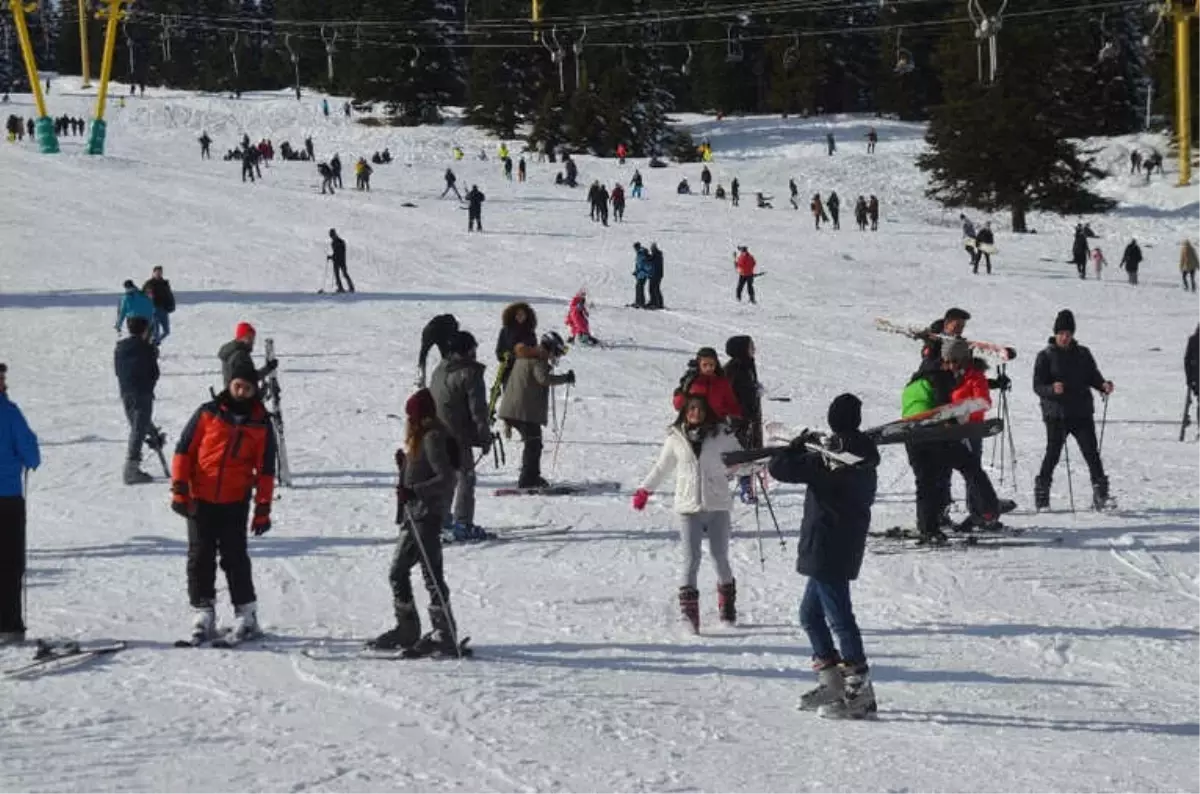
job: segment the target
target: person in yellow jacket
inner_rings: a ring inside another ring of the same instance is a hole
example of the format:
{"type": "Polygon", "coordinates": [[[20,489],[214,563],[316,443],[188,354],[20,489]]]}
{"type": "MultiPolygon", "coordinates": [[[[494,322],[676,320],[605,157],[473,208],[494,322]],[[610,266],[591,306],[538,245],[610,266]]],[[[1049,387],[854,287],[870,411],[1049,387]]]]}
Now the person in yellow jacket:
{"type": "Polygon", "coordinates": [[[355,164],[356,186],[358,190],[363,190],[370,191],[370,177],[373,171],[364,158],[360,157],[355,164]]]}
{"type": "Polygon", "coordinates": [[[1189,239],[1185,239],[1182,244],[1179,265],[1185,290],[1196,291],[1196,272],[1200,265],[1196,248],[1189,239]]]}

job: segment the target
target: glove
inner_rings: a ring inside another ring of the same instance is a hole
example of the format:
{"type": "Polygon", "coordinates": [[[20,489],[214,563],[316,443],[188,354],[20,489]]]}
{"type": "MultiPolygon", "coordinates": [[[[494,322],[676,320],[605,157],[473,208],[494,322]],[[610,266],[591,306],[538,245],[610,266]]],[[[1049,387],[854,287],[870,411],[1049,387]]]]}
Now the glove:
{"type": "Polygon", "coordinates": [[[406,464],[406,455],[403,448],[397,448],[394,458],[398,469],[402,472],[405,468],[406,464]]]}
{"type": "Polygon", "coordinates": [[[255,504],[254,515],[251,524],[251,531],[256,536],[260,536],[271,530],[271,520],[270,516],[271,508],[271,504],[255,504]]]}
{"type": "Polygon", "coordinates": [[[565,382],[569,385],[574,385],[576,382],[576,378],[575,374],[573,370],[569,370],[565,375],[566,380],[565,382]]]}
{"type": "Polygon", "coordinates": [[[487,435],[482,441],[480,445],[482,455],[486,456],[490,453],[493,443],[493,439],[491,435],[487,435]]]}
{"type": "Polygon", "coordinates": [[[1008,391],[1011,387],[1012,380],[1005,374],[1002,374],[988,382],[990,387],[1001,391],[1008,391]]]}
{"type": "Polygon", "coordinates": [[[412,489],[402,485],[398,485],[396,489],[397,499],[399,505],[404,506],[414,499],[415,499],[416,495],[412,489]]]}
{"type": "Polygon", "coordinates": [[[822,439],[820,432],[806,428],[797,436],[791,440],[789,446],[794,449],[805,449],[808,444],[820,444],[822,439]]]}
{"type": "Polygon", "coordinates": [[[194,516],[195,512],[195,506],[190,497],[190,489],[188,483],[183,481],[174,481],[171,486],[172,496],[171,509],[177,514],[185,518],[190,518],[194,516]]]}
{"type": "Polygon", "coordinates": [[[263,370],[264,375],[268,374],[274,371],[278,366],[278,360],[273,358],[267,361],[265,366],[263,370]]]}
{"type": "Polygon", "coordinates": [[[632,505],[634,509],[640,511],[644,509],[648,501],[650,494],[645,488],[639,488],[635,493],[632,500],[632,505]]]}

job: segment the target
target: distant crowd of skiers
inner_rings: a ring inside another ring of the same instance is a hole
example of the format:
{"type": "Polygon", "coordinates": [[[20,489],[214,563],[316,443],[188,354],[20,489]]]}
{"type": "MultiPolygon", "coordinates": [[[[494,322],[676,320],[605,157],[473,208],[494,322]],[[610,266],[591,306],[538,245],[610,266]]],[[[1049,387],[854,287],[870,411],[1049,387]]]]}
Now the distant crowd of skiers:
{"type": "MultiPolygon", "coordinates": [[[[21,142],[27,135],[31,140],[35,137],[36,130],[34,118],[27,119],[11,113],[6,120],[5,130],[9,142],[21,142]]],[[[53,119],[53,125],[56,136],[83,135],[86,130],[86,123],[84,119],[64,115],[53,119]]]]}

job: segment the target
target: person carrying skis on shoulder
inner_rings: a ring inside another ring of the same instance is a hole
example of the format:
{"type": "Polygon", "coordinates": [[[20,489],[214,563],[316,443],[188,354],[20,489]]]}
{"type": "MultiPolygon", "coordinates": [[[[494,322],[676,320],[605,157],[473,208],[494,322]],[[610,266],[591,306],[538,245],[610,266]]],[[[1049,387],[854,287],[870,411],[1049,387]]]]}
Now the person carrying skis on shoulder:
{"type": "Polygon", "coordinates": [[[736,298],[740,303],[744,287],[746,289],[750,304],[756,304],[756,298],[754,286],[756,261],[746,246],[739,246],[735,255],[734,265],[739,277],[735,293],[736,298]]]}
{"type": "MultiPolygon", "coordinates": [[[[228,384],[231,379],[233,370],[244,364],[254,367],[252,353],[256,338],[256,330],[250,323],[242,321],[235,326],[235,338],[221,347],[218,352],[218,357],[222,364],[222,372],[223,382],[228,384]]],[[[278,360],[272,359],[267,361],[263,368],[256,370],[255,382],[256,386],[268,375],[278,367],[278,360]]]]}
{"type": "Polygon", "coordinates": [[[672,402],[673,408],[677,411],[682,409],[687,396],[696,395],[704,396],[712,413],[718,420],[741,419],[743,415],[742,408],[735,395],[731,384],[721,367],[716,351],[710,347],[703,347],[698,350],[694,359],[688,362],[688,367],[673,395],[672,402]]]}
{"type": "Polygon", "coordinates": [[[565,354],[565,345],[558,333],[550,332],[542,336],[537,357],[517,357],[514,361],[497,416],[520,433],[523,441],[522,463],[517,487],[524,489],[546,488],[549,484],[542,478],[540,464],[543,444],[542,429],[548,422],[552,387],[565,384],[573,385],[576,380],[573,370],[560,375],[552,374],[553,365],[565,354]]]}
{"type": "Polygon", "coordinates": [[[114,353],[114,366],[125,415],[130,427],[123,473],[124,485],[134,485],[152,482],[154,477],[141,470],[142,445],[154,446],[159,441],[154,429],[152,416],[155,388],[160,375],[157,349],[150,341],[149,323],[142,317],[131,317],[126,321],[130,335],[118,341],[114,353]]]}
{"type": "Polygon", "coordinates": [[[465,331],[456,331],[448,347],[448,355],[433,371],[429,388],[436,404],[437,417],[457,445],[459,462],[455,483],[453,509],[447,513],[443,527],[454,541],[486,539],[487,533],[475,523],[475,498],[476,472],[474,449],[479,447],[485,456],[490,450],[492,441],[484,379],[485,366],[476,361],[477,343],[473,335],[465,331]]]}
{"type": "Polygon", "coordinates": [[[850,583],[860,575],[877,487],[877,468],[881,458],[873,442],[861,432],[861,400],[848,392],[835,398],[828,409],[828,424],[833,434],[821,445],[859,456],[861,462],[847,466],[828,461],[821,453],[807,448],[810,443],[822,444],[821,436],[807,431],[794,439],[789,448],[773,456],[768,467],[769,475],[781,482],[807,485],[800,532],[796,570],[808,579],[800,607],[800,621],[812,648],[812,668],[817,673],[818,686],[800,696],[799,707],[803,710],[816,710],[821,717],[841,719],[866,719],[876,714],[877,704],[861,634],[851,604],[850,583]],[[836,646],[830,628],[837,634],[836,646]]]}
{"type": "Polygon", "coordinates": [[[1093,491],[1093,509],[1100,510],[1110,507],[1109,482],[1104,470],[1097,444],[1094,415],[1093,389],[1107,396],[1114,391],[1113,383],[1103,377],[1089,349],[1075,341],[1075,319],[1071,310],[1063,309],[1057,314],[1048,344],[1036,357],[1033,376],[1033,389],[1040,399],[1047,437],[1045,454],[1034,484],[1035,507],[1040,510],[1049,508],[1049,493],[1054,471],[1068,436],[1074,437],[1087,464],[1093,491]]]}
{"type": "MultiPolygon", "coordinates": [[[[726,341],[725,350],[729,357],[723,370],[741,410],[741,416],[731,419],[731,425],[744,448],[753,449],[762,447],[762,428],[761,387],[758,381],[755,359],[755,344],[750,336],[741,335],[731,337],[726,341]]],[[[743,503],[753,504],[756,500],[752,477],[747,474],[738,477],[739,495],[743,503]]]]}
{"type": "Polygon", "coordinates": [[[457,318],[451,314],[442,314],[434,317],[422,329],[421,345],[418,358],[418,368],[417,389],[425,388],[426,382],[428,353],[436,346],[443,361],[448,357],[451,343],[460,328],[457,318]]]}
{"type": "Polygon", "coordinates": [[[369,648],[382,651],[402,650],[416,656],[439,655],[457,655],[460,648],[456,623],[450,607],[450,592],[444,576],[441,528],[455,488],[458,448],[450,433],[437,417],[435,401],[429,389],[421,389],[409,397],[405,404],[406,434],[404,446],[396,451],[395,460],[400,473],[400,481],[396,489],[397,508],[396,522],[400,530],[389,576],[396,625],[367,643],[369,648]],[[419,564],[429,598],[428,612],[432,630],[423,636],[411,582],[411,569],[419,564]]]}
{"type": "MultiPolygon", "coordinates": [[[[987,363],[981,359],[971,357],[962,366],[957,384],[951,393],[950,403],[954,405],[971,400],[983,400],[988,407],[969,414],[965,423],[983,423],[992,404],[990,392],[994,382],[986,377],[987,363]]],[[[992,530],[1000,529],[997,518],[1001,514],[1013,510],[1017,505],[1010,500],[1001,500],[997,497],[993,519],[990,524],[983,518],[988,508],[985,498],[981,496],[974,486],[978,481],[978,475],[974,478],[963,477],[966,484],[966,500],[969,512],[967,518],[954,527],[956,532],[969,532],[977,526],[992,530]]],[[[982,466],[983,437],[973,437],[964,440],[983,477],[990,480],[982,466]]],[[[1001,376],[1005,384],[1009,382],[1007,376],[1001,376]]]]}
{"type": "Polygon", "coordinates": [[[0,646],[24,643],[27,628],[24,622],[24,608],[27,537],[26,522],[25,477],[27,470],[36,470],[41,462],[38,440],[18,406],[9,399],[7,389],[7,365],[0,362],[0,646]]]}
{"type": "Polygon", "coordinates": [[[256,598],[247,546],[247,524],[256,537],[270,530],[277,454],[275,434],[257,387],[259,374],[247,356],[235,358],[225,378],[225,389],[211,401],[199,406],[180,436],[172,463],[172,510],[186,519],[188,528],[187,581],[192,614],[192,643],[199,644],[217,637],[215,610],[215,580],[218,554],[236,616],[229,637],[236,642],[259,634],[256,598]],[[251,515],[252,491],[254,507],[251,515]]]}
{"type": "Polygon", "coordinates": [[[569,345],[577,343],[588,345],[597,345],[598,341],[590,333],[589,311],[587,305],[587,295],[586,290],[580,289],[571,300],[566,318],[566,322],[570,335],[567,341],[569,345]]]}
{"type": "Polygon", "coordinates": [[[138,290],[135,284],[130,278],[123,283],[124,293],[119,303],[117,320],[114,327],[118,334],[128,318],[135,317],[145,319],[148,323],[152,321],[154,316],[154,305],[152,299],[145,293],[138,290]]]}
{"type": "Polygon", "coordinates": [[[679,517],[683,557],[678,595],[680,611],[695,633],[699,631],[699,592],[697,587],[702,537],[707,536],[709,549],[717,575],[718,608],[721,622],[730,625],[736,624],[736,583],[729,560],[732,501],[728,485],[730,470],[721,459],[724,453],[741,449],[741,445],[709,407],[703,395],[689,395],[669,431],[655,464],[635,493],[631,504],[638,512],[644,509],[652,492],[673,470],[675,475],[674,510],[679,517]]]}

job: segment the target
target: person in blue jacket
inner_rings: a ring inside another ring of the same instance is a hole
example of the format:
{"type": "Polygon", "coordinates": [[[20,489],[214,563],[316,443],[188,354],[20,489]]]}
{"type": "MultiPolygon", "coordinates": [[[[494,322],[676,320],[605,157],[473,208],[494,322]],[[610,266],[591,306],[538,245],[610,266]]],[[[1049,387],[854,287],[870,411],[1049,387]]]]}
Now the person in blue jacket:
{"type": "Polygon", "coordinates": [[[40,454],[36,435],[32,432],[18,406],[8,399],[6,378],[7,366],[0,362],[0,645],[24,642],[26,628],[23,619],[23,582],[26,560],[26,514],[23,477],[25,471],[40,466],[40,454]]]}
{"type": "Polygon", "coordinates": [[[633,243],[636,257],[634,275],[636,280],[634,308],[646,308],[645,290],[646,282],[653,276],[653,267],[650,252],[642,246],[640,242],[633,243]]]}
{"type": "Polygon", "coordinates": [[[146,319],[148,323],[153,320],[155,311],[152,299],[143,292],[139,291],[132,280],[127,279],[124,283],[124,294],[120,300],[115,330],[119,333],[127,318],[134,317],[140,317],[146,319]]]}

